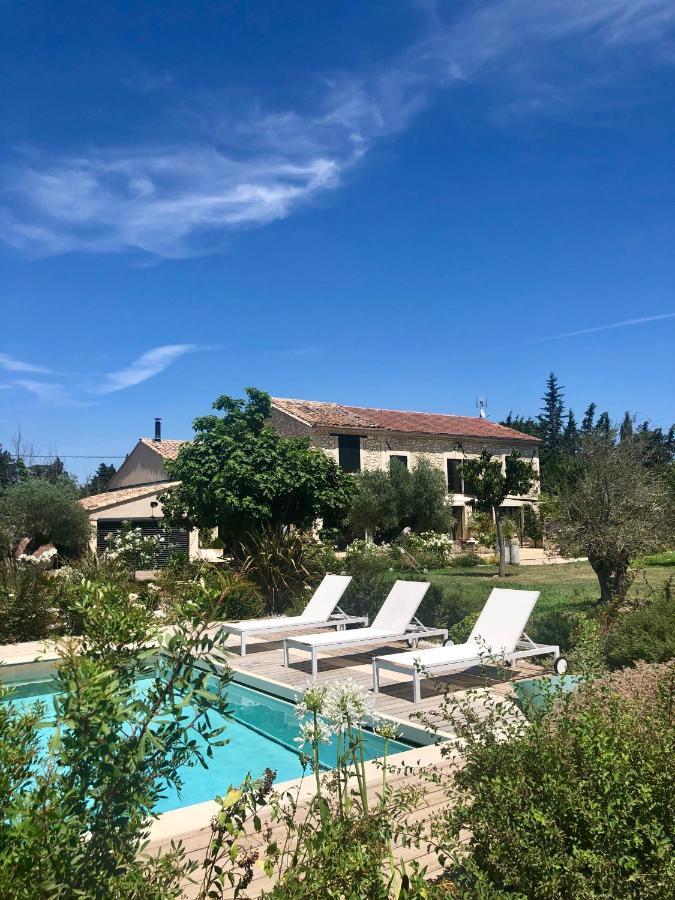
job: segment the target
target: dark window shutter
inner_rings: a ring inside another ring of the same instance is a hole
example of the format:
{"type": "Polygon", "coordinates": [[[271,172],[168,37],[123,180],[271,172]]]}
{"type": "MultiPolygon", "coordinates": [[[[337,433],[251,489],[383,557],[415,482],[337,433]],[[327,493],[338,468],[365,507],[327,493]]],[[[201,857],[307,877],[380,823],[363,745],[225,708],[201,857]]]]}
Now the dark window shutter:
{"type": "Polygon", "coordinates": [[[360,437],[357,435],[338,435],[338,461],[341,468],[347,472],[359,472],[361,468],[361,456],[360,437]]]}
{"type": "Polygon", "coordinates": [[[390,469],[395,465],[401,465],[407,469],[408,467],[408,457],[404,455],[400,455],[392,454],[389,458],[389,463],[390,469]]]}
{"type": "Polygon", "coordinates": [[[462,493],[462,486],[459,468],[462,461],[455,459],[447,459],[447,466],[448,491],[454,494],[462,493]]]}

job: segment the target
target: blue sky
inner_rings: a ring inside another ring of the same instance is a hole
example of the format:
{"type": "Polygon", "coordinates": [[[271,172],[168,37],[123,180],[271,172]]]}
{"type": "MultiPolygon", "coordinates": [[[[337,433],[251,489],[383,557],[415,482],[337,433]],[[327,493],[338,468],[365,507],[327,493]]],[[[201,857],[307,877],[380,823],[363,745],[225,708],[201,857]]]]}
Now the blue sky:
{"type": "MultiPolygon", "coordinates": [[[[675,7],[670,0],[578,0],[475,2],[270,3],[266,2],[60,3],[2,0],[0,151],[0,442],[10,447],[17,432],[40,453],[123,456],[161,415],[166,437],[190,437],[190,424],[221,392],[239,395],[247,384],[284,396],[474,415],[476,397],[487,396],[490,417],[537,412],[547,372],[556,371],[578,415],[592,399],[617,418],[627,409],[666,427],[674,420],[675,246],[675,7]]],[[[99,460],[68,460],[68,467],[84,477],[99,460]]]]}

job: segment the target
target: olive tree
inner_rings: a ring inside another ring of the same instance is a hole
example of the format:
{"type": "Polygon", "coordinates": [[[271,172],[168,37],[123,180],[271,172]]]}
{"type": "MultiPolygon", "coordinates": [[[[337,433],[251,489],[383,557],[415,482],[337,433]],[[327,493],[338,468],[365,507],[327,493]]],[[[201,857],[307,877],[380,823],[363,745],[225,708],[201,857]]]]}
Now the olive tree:
{"type": "Polygon", "coordinates": [[[365,470],[356,477],[357,490],[347,516],[347,523],[355,534],[369,533],[377,539],[407,526],[416,532],[432,531],[445,532],[450,530],[452,523],[452,511],[448,499],[446,480],[442,471],[423,457],[410,469],[395,461],[389,470],[365,470]]]}
{"type": "Polygon", "coordinates": [[[492,514],[495,522],[499,552],[499,575],[503,578],[506,574],[506,550],[501,515],[501,506],[508,497],[527,495],[530,491],[537,479],[536,473],[531,463],[524,462],[517,450],[507,456],[504,468],[500,458],[493,459],[489,451],[485,448],[477,458],[464,460],[461,467],[464,479],[471,482],[476,496],[471,502],[473,507],[481,512],[488,512],[492,514]]]}
{"type": "Polygon", "coordinates": [[[25,480],[7,487],[0,495],[0,526],[8,532],[14,544],[23,537],[29,537],[40,543],[52,542],[60,552],[66,555],[75,555],[85,547],[90,537],[90,526],[88,513],[78,502],[78,488],[67,475],[62,475],[53,481],[39,477],[29,477],[25,480]]]}
{"type": "Polygon", "coordinates": [[[673,540],[674,528],[672,495],[664,471],[649,466],[643,443],[636,441],[622,441],[618,443],[600,435],[588,435],[582,442],[578,462],[578,477],[561,486],[559,494],[547,501],[547,530],[563,555],[587,557],[599,581],[601,601],[607,603],[623,603],[634,577],[630,562],[643,555],[668,548],[673,540]]]}

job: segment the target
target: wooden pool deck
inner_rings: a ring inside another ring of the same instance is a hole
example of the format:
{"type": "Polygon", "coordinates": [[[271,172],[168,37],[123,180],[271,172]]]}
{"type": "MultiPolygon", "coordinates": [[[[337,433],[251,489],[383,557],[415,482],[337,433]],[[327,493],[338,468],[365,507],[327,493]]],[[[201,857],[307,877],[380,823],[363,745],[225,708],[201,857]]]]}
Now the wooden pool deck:
{"type": "MultiPolygon", "coordinates": [[[[496,669],[490,674],[477,668],[436,680],[424,681],[421,704],[412,703],[411,679],[393,672],[385,672],[384,685],[375,700],[375,710],[382,716],[419,726],[417,713],[433,716],[439,706],[439,691],[445,687],[464,696],[476,713],[485,712],[488,695],[506,695],[514,679],[541,674],[542,668],[524,660],[508,682],[496,669]]],[[[287,669],[282,664],[282,632],[251,640],[245,657],[239,657],[237,639],[229,639],[226,645],[234,651],[227,655],[228,664],[242,681],[262,679],[287,689],[301,690],[311,676],[309,656],[291,651],[291,664],[287,669]]],[[[421,765],[435,767],[439,774],[448,776],[457,763],[442,756],[438,744],[414,749],[391,759],[396,767],[389,780],[392,787],[420,785],[425,797],[411,817],[416,820],[430,821],[444,809],[448,801],[442,787],[416,774],[421,765]]],[[[200,826],[190,827],[186,809],[164,815],[153,832],[150,850],[155,852],[169,846],[171,840],[181,840],[190,858],[201,863],[208,845],[210,834],[208,808],[202,805],[200,826]],[[182,830],[176,832],[171,822],[174,815],[182,830]]],[[[407,649],[398,643],[355,652],[334,651],[320,655],[317,680],[322,684],[348,678],[372,690],[372,656],[407,649]]],[[[426,867],[429,879],[441,876],[442,870],[435,854],[423,842],[419,847],[397,848],[396,856],[407,862],[414,860],[426,867]]],[[[271,887],[272,881],[259,869],[244,896],[254,898],[271,887]]],[[[370,764],[373,796],[377,793],[382,781],[382,770],[370,764]]],[[[445,733],[454,733],[453,723],[436,716],[436,726],[445,733]]],[[[198,886],[186,884],[185,898],[197,896],[198,886]]],[[[280,831],[263,811],[262,822],[271,826],[275,835],[280,831]]],[[[253,848],[259,845],[259,839],[253,835],[244,845],[253,848]]],[[[312,783],[309,778],[306,787],[310,796],[312,783]]],[[[232,896],[225,891],[222,897],[232,896]]]]}

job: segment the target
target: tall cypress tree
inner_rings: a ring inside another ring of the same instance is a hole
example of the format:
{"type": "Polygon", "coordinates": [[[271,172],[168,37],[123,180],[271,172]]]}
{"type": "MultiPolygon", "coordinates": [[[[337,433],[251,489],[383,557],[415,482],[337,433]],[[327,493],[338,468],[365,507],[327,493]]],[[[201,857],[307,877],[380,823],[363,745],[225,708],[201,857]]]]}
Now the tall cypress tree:
{"type": "Polygon", "coordinates": [[[563,440],[564,420],[564,400],[563,389],[554,373],[550,372],[546,385],[546,391],[543,399],[543,406],[537,420],[540,435],[542,442],[540,450],[541,480],[542,490],[547,493],[556,493],[564,476],[564,453],[565,449],[563,440]]]}
{"type": "Polygon", "coordinates": [[[563,445],[566,452],[575,453],[578,447],[578,429],[574,413],[572,409],[569,409],[567,416],[567,420],[563,434],[563,445]]]}
{"type": "Polygon", "coordinates": [[[588,407],[584,415],[582,422],[581,430],[583,434],[588,434],[593,430],[595,413],[596,409],[596,405],[593,401],[588,407]]]}
{"type": "Polygon", "coordinates": [[[627,410],[620,428],[620,441],[626,441],[633,437],[633,420],[629,412],[627,410]]]}
{"type": "Polygon", "coordinates": [[[603,436],[609,437],[612,429],[611,423],[608,412],[604,411],[599,417],[594,430],[599,434],[603,436]]]}
{"type": "Polygon", "coordinates": [[[540,432],[543,443],[542,448],[547,451],[554,452],[560,448],[562,443],[564,408],[564,401],[563,388],[558,382],[556,375],[552,372],[548,375],[546,393],[542,399],[544,404],[538,418],[540,432]]]}

